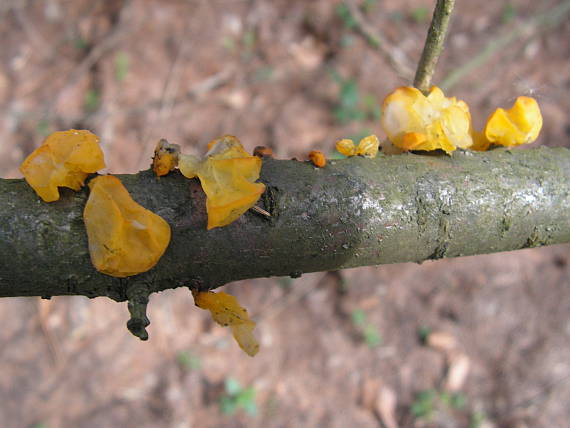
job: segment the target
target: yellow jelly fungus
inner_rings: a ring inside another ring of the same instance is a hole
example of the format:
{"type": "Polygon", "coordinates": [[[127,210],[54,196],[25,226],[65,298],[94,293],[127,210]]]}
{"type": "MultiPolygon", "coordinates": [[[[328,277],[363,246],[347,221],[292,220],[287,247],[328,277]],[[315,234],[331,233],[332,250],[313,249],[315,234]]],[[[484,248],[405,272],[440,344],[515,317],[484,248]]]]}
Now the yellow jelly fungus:
{"type": "Polygon", "coordinates": [[[337,151],[343,155],[348,157],[355,156],[356,154],[356,147],[352,139],[342,139],[336,142],[336,147],[337,151]]]}
{"type": "Polygon", "coordinates": [[[92,262],[96,269],[102,273],[116,277],[126,277],[147,271],[155,266],[168,246],[171,235],[170,227],[164,219],[143,207],[134,201],[120,180],[113,176],[98,176],[89,182],[90,194],[84,210],[84,220],[88,236],[89,250],[92,262]]]}
{"type": "Polygon", "coordinates": [[[427,97],[418,89],[411,87],[400,87],[386,97],[383,104],[381,124],[389,139],[396,146],[405,150],[430,150],[442,149],[448,154],[454,151],[457,147],[466,148],[472,145],[472,138],[470,134],[471,120],[467,104],[453,97],[447,98],[439,88],[434,86],[427,97]]]}
{"type": "Polygon", "coordinates": [[[195,303],[198,307],[205,310],[209,310],[215,322],[223,326],[229,326],[235,339],[242,350],[246,352],[249,356],[255,356],[259,350],[259,344],[253,334],[255,323],[249,317],[246,309],[239,305],[235,297],[223,292],[216,293],[209,291],[206,292],[192,291],[195,303]]]}
{"type": "Polygon", "coordinates": [[[203,161],[192,155],[180,155],[179,162],[179,168],[182,174],[188,178],[198,177],[207,197],[206,204],[208,216],[208,229],[225,226],[236,220],[254,205],[265,190],[265,184],[255,182],[259,177],[262,164],[262,160],[258,157],[249,155],[236,137],[227,135],[208,143],[209,150],[203,161]]]}
{"type": "Polygon", "coordinates": [[[378,152],[379,148],[379,141],[376,135],[371,135],[362,139],[359,143],[356,154],[362,156],[371,158],[375,158],[378,152]]]}
{"type": "Polygon", "coordinates": [[[515,146],[534,142],[537,138],[540,132],[543,121],[539,106],[537,102],[534,98],[523,96],[519,96],[510,110],[505,110],[501,108],[497,109],[489,118],[484,130],[484,136],[490,143],[506,146],[515,146]]]}
{"type": "Polygon", "coordinates": [[[315,166],[319,168],[324,168],[326,165],[327,161],[325,156],[323,152],[321,151],[314,150],[309,153],[309,159],[313,164],[315,166]]]}
{"type": "Polygon", "coordinates": [[[45,202],[57,201],[60,197],[58,187],[67,187],[77,191],[82,187],[87,176],[105,167],[103,152],[99,146],[99,137],[87,130],[77,130],[73,130],[55,132],[46,138],[42,145],[29,155],[21,164],[20,169],[26,181],[45,202]]]}
{"type": "Polygon", "coordinates": [[[170,144],[166,139],[161,139],[157,144],[154,152],[152,169],[158,177],[166,175],[177,166],[180,152],[180,146],[176,144],[170,144]]]}
{"type": "Polygon", "coordinates": [[[379,148],[379,142],[378,138],[374,135],[370,135],[360,140],[358,146],[355,146],[353,140],[349,139],[342,139],[336,142],[336,147],[337,151],[342,154],[348,157],[358,155],[367,157],[371,158],[375,158],[378,152],[379,148]]]}

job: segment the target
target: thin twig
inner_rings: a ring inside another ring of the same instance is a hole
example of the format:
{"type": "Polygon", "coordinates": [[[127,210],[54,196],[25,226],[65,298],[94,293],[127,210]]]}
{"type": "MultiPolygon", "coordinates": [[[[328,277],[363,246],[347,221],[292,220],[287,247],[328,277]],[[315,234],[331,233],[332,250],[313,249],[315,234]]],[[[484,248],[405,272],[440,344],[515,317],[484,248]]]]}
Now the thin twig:
{"type": "Polygon", "coordinates": [[[570,0],[567,0],[555,7],[541,14],[537,14],[523,23],[518,25],[507,33],[499,37],[493,37],[481,52],[460,67],[453,69],[442,81],[440,86],[445,90],[449,90],[457,84],[468,74],[488,62],[497,52],[502,51],[510,44],[520,39],[522,36],[531,37],[536,35],[540,29],[550,27],[552,28],[564,22],[566,17],[570,12],[570,0]]]}
{"type": "Polygon", "coordinates": [[[402,50],[392,45],[389,41],[385,39],[383,35],[367,22],[360,9],[353,0],[346,0],[345,3],[356,24],[355,29],[365,40],[370,46],[380,53],[383,57],[394,69],[399,75],[407,80],[413,75],[413,70],[410,60],[402,50]]]}
{"type": "Polygon", "coordinates": [[[429,90],[433,74],[440,54],[443,48],[443,44],[449,23],[455,0],[437,0],[434,12],[420,61],[417,68],[414,80],[414,86],[425,93],[429,90]]]}

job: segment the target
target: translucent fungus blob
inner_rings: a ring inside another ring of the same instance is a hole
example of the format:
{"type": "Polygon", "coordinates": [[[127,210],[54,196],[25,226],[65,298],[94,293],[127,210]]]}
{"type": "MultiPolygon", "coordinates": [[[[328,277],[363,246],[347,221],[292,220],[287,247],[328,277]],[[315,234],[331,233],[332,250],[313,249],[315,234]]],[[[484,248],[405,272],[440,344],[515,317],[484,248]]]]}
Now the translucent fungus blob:
{"type": "Polygon", "coordinates": [[[336,142],[336,147],[337,151],[343,155],[348,157],[355,156],[356,154],[356,145],[355,145],[353,140],[351,139],[342,139],[336,142]]]}
{"type": "Polygon", "coordinates": [[[383,104],[381,122],[383,128],[392,144],[404,150],[424,150],[428,151],[441,149],[450,155],[457,147],[466,148],[472,145],[470,112],[466,103],[453,97],[447,98],[438,87],[433,86],[427,96],[417,89],[412,87],[400,87],[386,97],[383,104]]]}
{"type": "Polygon", "coordinates": [[[44,140],[43,144],[31,153],[22,163],[20,169],[26,181],[45,202],[57,201],[60,197],[58,187],[67,187],[77,191],[82,187],[87,176],[105,167],[103,152],[98,144],[99,138],[88,130],[76,130],[72,129],[67,131],[61,131],[53,133],[44,140]]]}
{"type": "Polygon", "coordinates": [[[327,161],[323,151],[314,150],[309,153],[309,160],[311,161],[313,165],[319,168],[324,168],[326,165],[327,161]]]}
{"type": "Polygon", "coordinates": [[[209,150],[203,160],[191,155],[179,155],[179,168],[182,174],[188,178],[198,177],[207,198],[206,203],[208,218],[207,229],[225,226],[235,221],[256,203],[265,190],[265,184],[256,182],[261,172],[262,161],[259,157],[250,155],[245,150],[237,138],[233,136],[227,135],[208,143],[209,150]]]}
{"type": "Polygon", "coordinates": [[[361,139],[357,147],[354,143],[352,139],[342,139],[336,142],[336,147],[337,151],[345,156],[349,157],[353,156],[358,155],[371,158],[375,158],[379,150],[379,141],[376,135],[371,135],[361,139]]]}
{"type": "Polygon", "coordinates": [[[90,256],[93,264],[98,271],[114,277],[126,277],[147,271],[157,264],[170,242],[171,232],[170,227],[164,219],[143,207],[134,201],[120,180],[116,177],[108,175],[96,177],[89,182],[90,194],[84,210],[84,218],[88,239],[90,256]]]}
{"type": "Polygon", "coordinates": [[[180,152],[180,146],[176,144],[170,144],[166,139],[161,139],[157,144],[154,152],[152,169],[158,177],[166,175],[176,167],[178,163],[180,152]]]}
{"type": "Polygon", "coordinates": [[[475,138],[476,143],[474,149],[477,150],[486,150],[492,144],[505,146],[509,147],[532,143],[536,140],[542,127],[543,121],[540,109],[537,101],[533,98],[524,96],[520,96],[509,110],[498,108],[488,119],[483,132],[475,138]]]}
{"type": "Polygon", "coordinates": [[[192,291],[195,303],[199,308],[210,311],[212,317],[214,321],[223,326],[230,326],[233,336],[242,350],[252,357],[256,355],[259,350],[259,344],[253,334],[255,323],[250,319],[246,309],[241,306],[235,297],[223,292],[216,293],[211,291],[204,292],[192,291]]]}

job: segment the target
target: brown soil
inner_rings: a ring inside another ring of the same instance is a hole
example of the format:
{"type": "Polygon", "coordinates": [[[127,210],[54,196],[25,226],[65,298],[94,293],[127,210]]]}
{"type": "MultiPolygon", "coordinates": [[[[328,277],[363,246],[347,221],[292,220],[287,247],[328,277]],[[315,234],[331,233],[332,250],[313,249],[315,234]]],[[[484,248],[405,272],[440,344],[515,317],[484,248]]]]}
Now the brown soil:
{"type": "MultiPolygon", "coordinates": [[[[206,313],[194,307],[190,292],[180,289],[151,297],[151,341],[143,343],[126,332],[127,307],[102,298],[6,299],[0,300],[0,427],[134,427],[251,426],[268,427],[471,426],[563,427],[570,418],[570,246],[546,248],[412,265],[396,265],[305,275],[301,278],[246,281],[226,287],[249,309],[257,323],[262,349],[253,360],[239,350],[226,330],[213,324],[206,313]],[[240,410],[224,415],[219,404],[228,378],[255,389],[256,416],[240,410]]],[[[86,127],[101,136],[110,172],[132,172],[148,167],[153,146],[160,136],[182,145],[187,152],[201,153],[209,139],[228,133],[239,136],[249,150],[258,145],[271,146],[276,156],[304,158],[311,148],[331,153],[335,139],[365,132],[381,133],[371,106],[396,87],[410,82],[338,15],[339,2],[327,0],[188,0],[45,1],[1,0],[0,13],[0,177],[19,177],[18,165],[50,131],[86,127]],[[332,74],[357,82],[361,104],[341,111],[338,103],[350,100],[332,74]]],[[[477,127],[496,106],[509,107],[518,94],[538,97],[546,123],[538,144],[569,147],[570,23],[566,15],[562,22],[522,34],[459,82],[452,93],[469,103],[477,127]]],[[[435,79],[436,83],[484,50],[486,44],[563,2],[518,0],[509,2],[458,2],[447,46],[435,79]]],[[[420,53],[433,1],[371,1],[363,19],[386,39],[391,54],[409,57],[412,68],[420,53]]]]}

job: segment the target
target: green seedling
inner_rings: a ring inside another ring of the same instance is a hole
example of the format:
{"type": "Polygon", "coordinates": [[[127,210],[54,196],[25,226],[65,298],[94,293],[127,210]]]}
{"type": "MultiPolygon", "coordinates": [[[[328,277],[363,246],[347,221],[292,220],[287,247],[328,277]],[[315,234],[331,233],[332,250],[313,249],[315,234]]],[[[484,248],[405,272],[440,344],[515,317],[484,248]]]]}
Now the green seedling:
{"type": "Polygon", "coordinates": [[[340,19],[343,25],[347,29],[352,30],[358,27],[358,23],[354,18],[348,6],[343,2],[337,6],[336,11],[337,15],[340,19]]]}
{"type": "Polygon", "coordinates": [[[417,334],[419,339],[422,344],[426,344],[429,336],[431,334],[432,330],[430,327],[426,326],[421,326],[418,330],[417,334]]]}
{"type": "Polygon", "coordinates": [[[437,394],[435,390],[426,390],[420,392],[412,404],[410,410],[413,416],[418,419],[430,420],[433,416],[435,409],[435,403],[437,394]]]}
{"type": "Polygon", "coordinates": [[[243,388],[237,380],[233,378],[227,378],[225,382],[225,394],[220,399],[220,408],[222,413],[230,415],[234,414],[237,410],[241,409],[251,416],[255,416],[257,413],[257,406],[255,400],[256,392],[254,388],[252,387],[243,388]]]}
{"type": "Polygon", "coordinates": [[[374,348],[382,344],[382,338],[378,330],[374,325],[370,324],[367,320],[366,313],[361,309],[357,309],[352,312],[351,316],[353,324],[361,335],[364,341],[370,348],[374,348]]]}
{"type": "Polygon", "coordinates": [[[417,419],[421,419],[429,422],[433,417],[437,409],[463,410],[467,404],[467,400],[464,394],[458,393],[441,392],[434,389],[430,389],[428,390],[420,391],[411,406],[410,410],[413,416],[417,419]]]}

